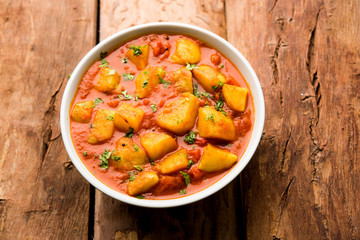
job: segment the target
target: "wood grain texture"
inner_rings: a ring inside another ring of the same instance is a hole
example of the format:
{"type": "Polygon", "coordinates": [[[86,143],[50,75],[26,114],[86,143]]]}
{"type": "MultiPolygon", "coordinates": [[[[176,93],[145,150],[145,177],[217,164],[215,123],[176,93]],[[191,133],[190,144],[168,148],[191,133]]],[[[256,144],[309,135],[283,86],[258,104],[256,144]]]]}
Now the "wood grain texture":
{"type": "Polygon", "coordinates": [[[360,32],[358,16],[360,12],[360,2],[332,0],[316,1],[246,1],[226,0],[226,18],[229,40],[244,54],[256,71],[264,91],[266,106],[266,121],[262,140],[255,156],[242,174],[244,191],[246,197],[244,206],[248,239],[360,239],[360,203],[357,199],[360,195],[359,182],[360,173],[359,142],[360,100],[359,95],[360,81],[360,32]]]}
{"type": "Polygon", "coordinates": [[[0,1],[0,78],[2,79],[0,87],[1,107],[0,121],[0,239],[86,239],[88,232],[89,193],[89,186],[72,165],[63,146],[60,134],[59,115],[61,96],[67,81],[68,76],[81,58],[95,43],[96,2],[92,0],[84,1],[6,1],[0,1]]]}
{"type": "MultiPolygon", "coordinates": [[[[115,200],[97,191],[95,199],[95,216],[94,239],[238,239],[241,235],[242,222],[239,180],[238,178],[225,189],[202,201],[186,206],[169,209],[150,209],[131,206],[115,200]]],[[[224,1],[192,1],[188,0],[176,1],[143,1],[123,1],[119,3],[115,1],[101,1],[100,10],[100,40],[118,31],[134,25],[156,21],[173,21],[194,24],[205,28],[225,37],[224,1]]]]}

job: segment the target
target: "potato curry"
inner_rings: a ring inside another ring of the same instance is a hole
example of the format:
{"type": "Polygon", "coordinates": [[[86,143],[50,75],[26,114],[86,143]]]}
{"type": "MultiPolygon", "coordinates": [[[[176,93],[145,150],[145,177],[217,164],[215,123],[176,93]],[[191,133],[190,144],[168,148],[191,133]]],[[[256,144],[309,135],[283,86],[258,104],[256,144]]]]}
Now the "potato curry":
{"type": "Polygon", "coordinates": [[[214,183],[227,173],[240,159],[248,144],[254,119],[254,111],[251,93],[244,78],[235,66],[223,55],[203,42],[183,35],[151,34],[133,40],[126,43],[110,53],[102,52],[98,61],[93,64],[84,75],[78,87],[70,113],[71,119],[71,133],[74,145],[79,156],[90,171],[103,183],[116,190],[141,199],[171,199],[198,192],[214,183]]]}

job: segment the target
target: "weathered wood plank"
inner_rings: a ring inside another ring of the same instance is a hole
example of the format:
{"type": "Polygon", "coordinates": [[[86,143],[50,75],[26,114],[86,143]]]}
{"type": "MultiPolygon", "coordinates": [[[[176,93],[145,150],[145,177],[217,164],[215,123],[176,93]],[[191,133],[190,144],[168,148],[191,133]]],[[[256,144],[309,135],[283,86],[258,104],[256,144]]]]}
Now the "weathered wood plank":
{"type": "MultiPolygon", "coordinates": [[[[239,178],[219,193],[202,201],[186,206],[169,209],[148,209],[131,206],[112,199],[98,191],[96,193],[94,239],[193,239],[238,239],[241,234],[241,207],[239,189],[239,178]]],[[[224,37],[226,34],[224,14],[224,1],[192,1],[188,0],[176,1],[156,1],[138,0],[136,1],[123,1],[119,3],[115,1],[101,1],[100,14],[100,38],[102,39],[120,30],[135,25],[155,21],[172,21],[188,23],[200,26],[210,30],[224,37]]]]}
{"type": "Polygon", "coordinates": [[[59,115],[61,96],[69,74],[85,53],[95,44],[96,34],[96,0],[80,1],[0,1],[0,77],[2,81],[0,88],[0,108],[4,114],[0,114],[0,233],[0,239],[86,239],[88,234],[89,186],[72,165],[65,151],[60,134],[59,115]]]}
{"type": "Polygon", "coordinates": [[[358,17],[360,10],[360,1],[273,1],[246,1],[226,0],[227,32],[231,43],[238,47],[255,69],[262,84],[266,105],[266,122],[263,137],[257,153],[243,173],[245,201],[247,234],[248,239],[360,239],[359,194],[360,161],[358,145],[359,141],[360,105],[359,91],[360,83],[360,23],[358,17]]]}

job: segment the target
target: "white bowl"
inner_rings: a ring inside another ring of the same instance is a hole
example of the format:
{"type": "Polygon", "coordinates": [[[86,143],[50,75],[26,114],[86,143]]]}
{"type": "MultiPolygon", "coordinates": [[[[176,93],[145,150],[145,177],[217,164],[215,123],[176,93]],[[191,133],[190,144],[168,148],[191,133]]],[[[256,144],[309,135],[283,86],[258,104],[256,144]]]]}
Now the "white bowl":
{"type": "Polygon", "coordinates": [[[209,31],[196,26],[186,24],[166,22],[160,23],[150,23],[129,28],[119,32],[107,38],[94,47],[80,62],[73,72],[69,80],[65,89],[61,104],[60,119],[62,137],[68,154],[76,168],[87,181],[99,190],[108,195],[123,202],[139,206],[156,208],[173,207],[191,203],[204,198],[218,191],[232,181],[243,170],[250,160],[254,153],[259,143],[262,133],[264,123],[265,111],[264,99],[260,83],[254,71],[246,59],[237,49],[224,39],[209,31]],[[100,52],[111,51],[128,41],[141,36],[153,33],[181,34],[188,35],[203,41],[219,51],[227,57],[237,67],[244,77],[248,84],[251,90],[254,104],[255,114],[255,119],[251,136],[248,147],[239,161],[225,176],[212,185],[196,193],[174,199],[162,200],[138,199],[117,191],[104,184],[93,175],[86,167],[77,154],[73,144],[70,132],[70,119],[69,112],[72,100],[82,77],[87,70],[94,62],[98,60],[100,52]]]}

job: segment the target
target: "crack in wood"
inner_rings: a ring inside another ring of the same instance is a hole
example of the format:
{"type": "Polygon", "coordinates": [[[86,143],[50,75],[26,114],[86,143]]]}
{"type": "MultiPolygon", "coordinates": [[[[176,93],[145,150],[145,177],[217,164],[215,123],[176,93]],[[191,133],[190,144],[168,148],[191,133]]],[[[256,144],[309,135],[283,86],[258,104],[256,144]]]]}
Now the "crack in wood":
{"type": "Polygon", "coordinates": [[[313,118],[311,118],[309,126],[309,132],[310,138],[315,148],[311,154],[310,153],[311,164],[313,168],[313,172],[312,174],[313,176],[311,181],[310,182],[310,183],[319,181],[319,178],[317,177],[318,173],[317,162],[318,164],[317,156],[318,158],[319,153],[323,151],[326,145],[327,144],[320,145],[316,139],[315,138],[314,133],[314,129],[312,129],[316,126],[313,123],[313,118]]]}
{"type": "Polygon", "coordinates": [[[315,97],[316,117],[316,125],[318,124],[320,116],[320,103],[322,96],[320,89],[320,83],[318,79],[317,73],[317,69],[312,75],[313,62],[313,58],[315,50],[315,40],[318,21],[320,13],[322,9],[321,5],[317,12],[314,26],[311,31],[309,41],[307,54],[306,59],[306,66],[309,76],[310,83],[315,97]]]}
{"type": "Polygon", "coordinates": [[[279,219],[277,223],[277,227],[274,236],[273,234],[273,239],[281,239],[277,237],[279,231],[280,225],[282,219],[283,211],[287,203],[288,195],[289,195],[289,191],[290,187],[293,182],[295,178],[296,177],[292,177],[289,182],[287,186],[281,196],[280,203],[280,212],[279,219]]]}
{"type": "Polygon", "coordinates": [[[278,36],[278,40],[275,47],[273,55],[272,54],[270,64],[272,68],[273,77],[274,79],[274,83],[277,84],[279,80],[279,72],[277,60],[278,58],[278,54],[281,43],[281,38],[282,37],[278,36]]]}
{"type": "Polygon", "coordinates": [[[280,170],[278,171],[278,175],[282,173],[283,171],[283,167],[285,163],[286,155],[288,144],[291,138],[292,132],[293,129],[291,128],[290,132],[285,142],[285,145],[282,152],[282,156],[280,164],[280,170]]]}
{"type": "Polygon", "coordinates": [[[273,4],[270,10],[268,11],[269,13],[272,12],[275,7],[276,7],[278,0],[274,0],[273,4]]]}

